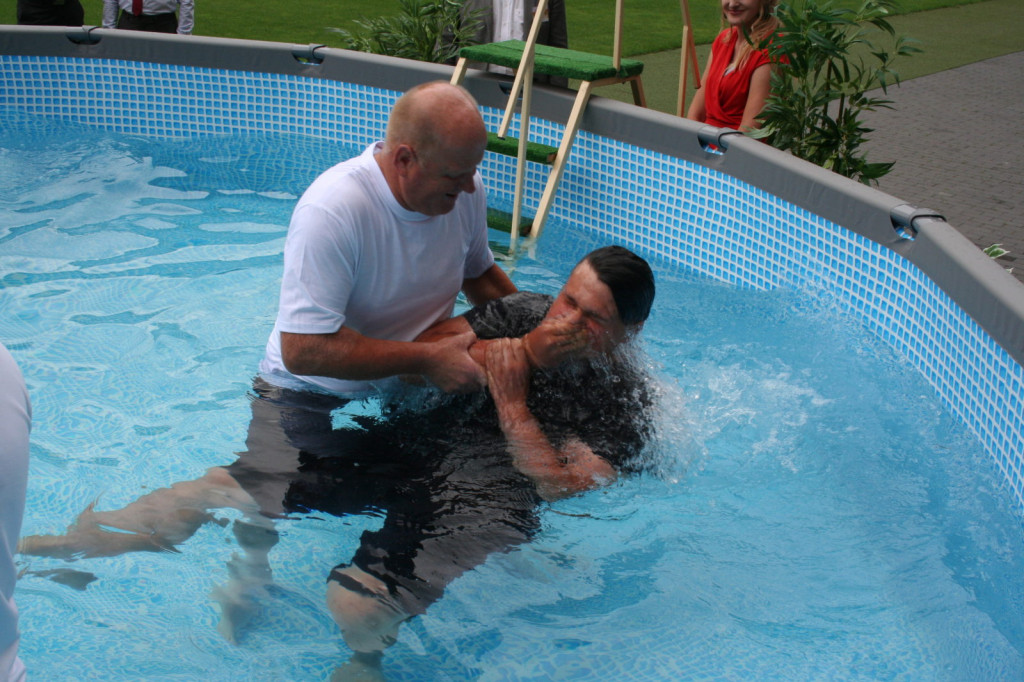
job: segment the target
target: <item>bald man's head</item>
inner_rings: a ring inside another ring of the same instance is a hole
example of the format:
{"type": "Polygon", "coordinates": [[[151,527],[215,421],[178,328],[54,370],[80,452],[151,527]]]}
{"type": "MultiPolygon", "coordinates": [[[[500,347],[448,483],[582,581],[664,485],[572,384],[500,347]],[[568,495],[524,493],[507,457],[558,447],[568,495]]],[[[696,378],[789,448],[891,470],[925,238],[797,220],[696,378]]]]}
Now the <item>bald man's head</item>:
{"type": "Polygon", "coordinates": [[[396,101],[388,122],[385,141],[385,150],[392,150],[403,144],[410,146],[424,160],[434,159],[440,151],[454,147],[471,148],[486,146],[486,131],[476,100],[463,88],[440,80],[417,86],[409,90],[396,101]]]}
{"type": "Polygon", "coordinates": [[[487,143],[487,134],[476,102],[463,88],[444,82],[431,82],[412,89],[399,98],[392,111],[383,148],[375,156],[395,198],[405,208],[431,216],[445,214],[454,208],[461,193],[475,193],[477,165],[482,161],[487,143]]]}

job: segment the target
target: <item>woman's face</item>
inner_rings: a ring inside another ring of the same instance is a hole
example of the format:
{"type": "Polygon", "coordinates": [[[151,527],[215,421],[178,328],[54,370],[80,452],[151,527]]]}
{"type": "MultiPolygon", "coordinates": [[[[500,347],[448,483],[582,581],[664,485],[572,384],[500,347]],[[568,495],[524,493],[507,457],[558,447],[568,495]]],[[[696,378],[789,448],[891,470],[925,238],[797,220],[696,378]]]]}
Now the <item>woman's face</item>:
{"type": "Polygon", "coordinates": [[[723,15],[730,27],[738,27],[749,28],[759,16],[763,0],[722,0],[723,15]]]}

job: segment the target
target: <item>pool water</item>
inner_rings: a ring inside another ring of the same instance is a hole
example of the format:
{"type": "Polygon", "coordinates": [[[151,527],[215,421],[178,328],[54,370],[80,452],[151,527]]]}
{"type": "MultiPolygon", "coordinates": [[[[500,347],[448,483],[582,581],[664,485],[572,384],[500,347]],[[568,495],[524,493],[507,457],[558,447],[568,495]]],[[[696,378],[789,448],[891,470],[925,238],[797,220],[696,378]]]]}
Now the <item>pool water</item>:
{"type": "MultiPolygon", "coordinates": [[[[1023,679],[1024,666],[1024,530],[1010,494],[977,442],[949,416],[919,374],[816,291],[739,289],[655,261],[659,289],[643,346],[663,393],[655,471],[546,507],[534,542],[491,559],[454,582],[427,614],[408,623],[384,660],[387,675],[404,680],[1023,679]]],[[[35,407],[26,534],[60,532],[90,502],[105,510],[230,461],[243,445],[249,417],[247,392],[275,314],[285,229],[294,201],[319,171],[358,150],[306,138],[255,135],[166,142],[11,116],[0,123],[0,337],[22,366],[35,407]]],[[[22,656],[35,680],[321,680],[349,655],[322,601],[327,569],[352,555],[362,530],[380,525],[380,518],[313,516],[280,522],[282,538],[271,557],[276,579],[235,647],[219,636],[211,588],[223,581],[235,543],[229,525],[208,524],[177,552],[70,561],[22,557],[17,597],[22,617],[22,656]]],[[[557,221],[550,224],[538,249],[509,268],[519,287],[555,293],[576,260],[603,240],[557,221]]]]}

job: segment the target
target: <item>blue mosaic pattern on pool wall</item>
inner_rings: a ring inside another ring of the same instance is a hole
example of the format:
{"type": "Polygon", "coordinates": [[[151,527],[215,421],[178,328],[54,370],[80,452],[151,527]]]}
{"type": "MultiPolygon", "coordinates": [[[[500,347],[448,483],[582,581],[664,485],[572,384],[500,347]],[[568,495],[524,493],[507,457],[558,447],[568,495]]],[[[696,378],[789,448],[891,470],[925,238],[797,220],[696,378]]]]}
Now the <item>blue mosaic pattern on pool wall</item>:
{"type": "MultiPolygon", "coordinates": [[[[566,220],[649,255],[730,283],[761,289],[792,287],[827,296],[903,355],[929,380],[953,414],[964,421],[994,458],[1021,505],[1024,500],[1024,370],[922,272],[899,255],[837,225],[717,171],[644,149],[583,132],[578,137],[547,230],[566,220]]],[[[110,60],[0,56],[0,104],[14,111],[92,125],[123,133],[162,137],[186,137],[245,132],[270,132],[316,136],[362,146],[381,136],[396,91],[290,76],[110,60]]],[[[494,203],[510,207],[514,181],[514,160],[489,154],[481,167],[494,203]]],[[[532,167],[526,177],[525,205],[530,209],[537,205],[546,179],[546,172],[532,167]]],[[[548,121],[535,121],[530,137],[556,145],[563,128],[548,121]]],[[[487,126],[496,129],[502,112],[486,110],[487,126]]]]}

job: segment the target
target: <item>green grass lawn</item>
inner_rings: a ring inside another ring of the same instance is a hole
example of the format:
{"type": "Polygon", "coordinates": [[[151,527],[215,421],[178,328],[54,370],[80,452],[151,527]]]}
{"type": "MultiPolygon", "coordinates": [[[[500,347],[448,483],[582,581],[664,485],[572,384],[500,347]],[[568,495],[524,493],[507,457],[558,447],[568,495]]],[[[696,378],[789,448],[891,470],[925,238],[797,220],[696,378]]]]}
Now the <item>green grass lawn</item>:
{"type": "MultiPolygon", "coordinates": [[[[354,0],[196,0],[196,34],[201,35],[297,43],[322,43],[336,46],[340,44],[331,27],[354,28],[353,21],[370,15],[397,14],[399,7],[398,0],[376,0],[372,3],[354,0]]],[[[624,0],[624,52],[628,55],[644,54],[677,48],[681,45],[681,13],[679,0],[624,0]]],[[[584,51],[610,54],[611,38],[614,22],[614,3],[610,0],[566,0],[571,47],[584,51]]],[[[691,23],[697,45],[710,42],[719,30],[720,0],[693,0],[690,4],[691,23]]],[[[981,0],[901,0],[900,12],[910,12],[973,3],[981,0]]],[[[102,0],[83,0],[86,24],[98,25],[102,24],[102,0]]],[[[0,23],[16,23],[15,0],[6,0],[0,8],[0,23]]],[[[836,0],[837,5],[853,7],[861,0],[836,0]]]]}

